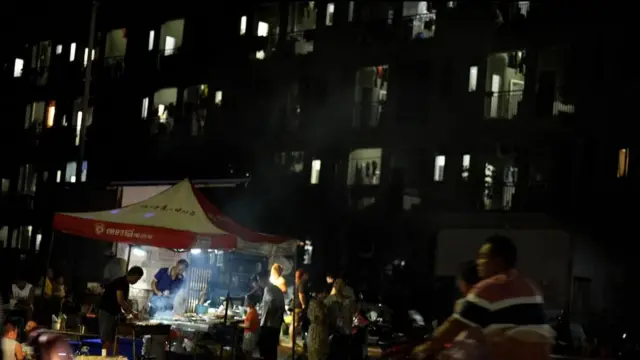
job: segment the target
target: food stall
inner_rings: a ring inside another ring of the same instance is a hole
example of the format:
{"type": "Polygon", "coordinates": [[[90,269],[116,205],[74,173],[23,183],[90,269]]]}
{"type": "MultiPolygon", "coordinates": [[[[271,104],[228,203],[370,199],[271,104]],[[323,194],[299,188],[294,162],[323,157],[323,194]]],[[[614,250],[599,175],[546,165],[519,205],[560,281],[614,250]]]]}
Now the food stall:
{"type": "MultiPolygon", "coordinates": [[[[296,255],[297,240],[254,232],[238,224],[215,207],[189,180],[186,179],[158,194],[140,202],[116,209],[95,212],[75,213],[57,213],[54,218],[53,226],[56,231],[72,235],[128,245],[127,264],[131,261],[132,247],[144,246],[176,250],[194,250],[198,252],[229,252],[260,255],[270,258],[296,255]]],[[[242,320],[241,313],[233,309],[233,298],[227,297],[226,306],[216,309],[208,309],[205,313],[195,314],[195,308],[199,303],[193,298],[198,293],[190,290],[187,294],[187,312],[176,317],[145,319],[130,323],[128,329],[123,331],[122,335],[137,337],[144,335],[168,335],[172,328],[182,333],[213,333],[216,327],[231,325],[242,320]]],[[[194,274],[189,282],[202,281],[202,274],[194,274]]],[[[151,279],[154,275],[146,273],[145,278],[151,279]]]]}

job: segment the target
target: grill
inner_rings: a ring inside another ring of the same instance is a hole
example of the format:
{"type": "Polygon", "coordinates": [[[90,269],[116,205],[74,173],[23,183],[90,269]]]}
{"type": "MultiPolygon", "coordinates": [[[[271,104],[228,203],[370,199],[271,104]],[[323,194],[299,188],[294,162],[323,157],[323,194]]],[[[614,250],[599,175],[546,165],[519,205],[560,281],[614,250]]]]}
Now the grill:
{"type": "Polygon", "coordinates": [[[118,335],[125,336],[129,336],[142,337],[146,335],[164,335],[168,336],[170,334],[171,326],[173,325],[160,322],[146,321],[142,321],[140,322],[130,323],[126,323],[119,325],[118,330],[118,335]]]}

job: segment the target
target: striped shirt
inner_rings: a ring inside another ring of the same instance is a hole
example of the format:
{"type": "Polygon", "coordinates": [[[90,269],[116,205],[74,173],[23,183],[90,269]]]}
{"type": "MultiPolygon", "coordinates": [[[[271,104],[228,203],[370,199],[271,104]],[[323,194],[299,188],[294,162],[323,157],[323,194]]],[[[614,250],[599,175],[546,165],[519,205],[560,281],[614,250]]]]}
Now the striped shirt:
{"type": "Polygon", "coordinates": [[[536,286],[528,279],[519,275],[517,271],[513,270],[507,273],[494,276],[479,283],[469,292],[460,310],[454,317],[470,326],[482,329],[485,336],[491,359],[496,360],[546,360],[550,358],[550,351],[554,335],[553,330],[545,323],[544,306],[543,296],[536,286]]]}

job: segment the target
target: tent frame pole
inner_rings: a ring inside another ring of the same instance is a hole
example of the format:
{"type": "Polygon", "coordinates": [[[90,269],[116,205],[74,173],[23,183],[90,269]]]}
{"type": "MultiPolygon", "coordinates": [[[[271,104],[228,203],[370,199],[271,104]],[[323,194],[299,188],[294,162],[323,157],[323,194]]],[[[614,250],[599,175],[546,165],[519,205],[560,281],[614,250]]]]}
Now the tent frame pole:
{"type": "Polygon", "coordinates": [[[126,266],[125,270],[128,271],[129,269],[130,262],[132,249],[133,245],[131,244],[129,244],[127,257],[126,266]]]}

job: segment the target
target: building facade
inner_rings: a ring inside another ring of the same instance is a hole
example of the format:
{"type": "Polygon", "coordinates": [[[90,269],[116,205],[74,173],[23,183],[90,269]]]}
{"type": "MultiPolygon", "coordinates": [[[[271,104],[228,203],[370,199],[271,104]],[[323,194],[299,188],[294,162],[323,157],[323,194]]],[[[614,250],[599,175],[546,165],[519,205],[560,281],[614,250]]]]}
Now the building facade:
{"type": "Polygon", "coordinates": [[[33,20],[16,27],[11,46],[4,57],[3,144],[6,156],[0,159],[3,222],[0,234],[6,247],[35,248],[40,238],[49,238],[51,212],[69,208],[80,195],[69,197],[68,191],[89,193],[114,181],[196,178],[254,177],[265,209],[254,225],[263,228],[271,220],[282,223],[268,230],[322,241],[313,253],[323,257],[338,252],[331,267],[345,267],[353,253],[365,263],[372,251],[387,262],[410,256],[418,248],[433,257],[438,232],[450,228],[529,229],[574,227],[587,201],[583,195],[602,184],[584,180],[592,169],[609,169],[623,178],[628,176],[629,145],[595,140],[593,127],[581,118],[602,111],[588,94],[589,80],[580,75],[596,65],[597,57],[583,57],[590,49],[580,24],[595,16],[587,10],[552,1],[500,1],[494,2],[454,1],[401,2],[319,1],[266,3],[231,2],[214,10],[188,1],[166,7],[105,1],[98,6],[94,50],[89,50],[90,7],[48,9],[27,14],[33,20]],[[82,102],[86,66],[91,63],[90,98],[86,112],[82,102]],[[83,127],[86,131],[82,169],[78,172],[83,127]],[[264,214],[284,205],[291,215],[264,214]],[[539,222],[540,213],[552,219],[539,222]]]}

